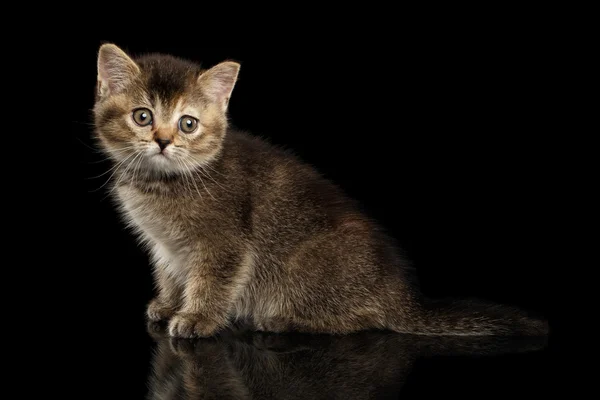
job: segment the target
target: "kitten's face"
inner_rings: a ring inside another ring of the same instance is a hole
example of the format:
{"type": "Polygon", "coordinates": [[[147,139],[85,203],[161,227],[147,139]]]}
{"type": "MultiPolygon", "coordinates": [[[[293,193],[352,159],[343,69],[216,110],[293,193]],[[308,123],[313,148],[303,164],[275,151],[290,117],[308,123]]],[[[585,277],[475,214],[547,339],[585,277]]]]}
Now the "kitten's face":
{"type": "Polygon", "coordinates": [[[100,48],[98,60],[98,91],[94,110],[96,130],[103,149],[119,164],[117,168],[134,173],[142,171],[167,175],[187,171],[208,162],[218,154],[227,126],[226,109],[239,69],[239,63],[224,62],[204,72],[195,64],[168,56],[148,56],[134,61],[115,45],[104,45],[100,48]]]}

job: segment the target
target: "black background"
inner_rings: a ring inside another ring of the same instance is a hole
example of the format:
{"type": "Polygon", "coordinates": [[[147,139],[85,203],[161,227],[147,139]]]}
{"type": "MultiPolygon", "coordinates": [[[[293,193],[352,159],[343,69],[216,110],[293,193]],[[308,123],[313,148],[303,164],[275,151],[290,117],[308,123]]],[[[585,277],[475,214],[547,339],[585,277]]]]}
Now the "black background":
{"type": "MultiPolygon", "coordinates": [[[[150,52],[164,52],[195,60],[208,67],[229,58],[243,65],[229,106],[232,125],[289,148],[363,203],[365,209],[397,238],[416,267],[423,291],[430,296],[477,297],[530,309],[553,321],[551,274],[554,250],[547,242],[551,229],[552,161],[546,145],[552,131],[553,73],[549,37],[531,25],[506,20],[493,25],[428,27],[372,35],[331,30],[329,34],[267,41],[215,40],[185,36],[166,40],[159,35],[139,35],[136,39],[111,36],[78,37],[68,75],[72,81],[71,131],[69,141],[70,211],[73,224],[67,268],[79,278],[72,288],[73,301],[86,308],[78,317],[96,346],[95,361],[89,363],[91,381],[103,380],[108,388],[122,385],[142,395],[149,366],[151,341],[145,331],[144,310],[153,292],[148,260],[117,216],[105,187],[97,191],[108,176],[93,179],[111,167],[92,142],[91,111],[96,80],[96,53],[101,43],[112,42],[134,55],[150,52]],[[101,361],[111,363],[107,371],[101,361]]],[[[453,381],[460,373],[471,374],[481,387],[505,379],[517,386],[529,382],[539,390],[547,378],[539,371],[531,377],[530,366],[491,367],[493,360],[484,365],[494,369],[495,380],[477,371],[482,364],[463,364],[462,370],[442,364],[420,369],[406,390],[423,391],[430,379],[453,381]]],[[[544,353],[535,365],[542,365],[548,356],[544,353]]]]}

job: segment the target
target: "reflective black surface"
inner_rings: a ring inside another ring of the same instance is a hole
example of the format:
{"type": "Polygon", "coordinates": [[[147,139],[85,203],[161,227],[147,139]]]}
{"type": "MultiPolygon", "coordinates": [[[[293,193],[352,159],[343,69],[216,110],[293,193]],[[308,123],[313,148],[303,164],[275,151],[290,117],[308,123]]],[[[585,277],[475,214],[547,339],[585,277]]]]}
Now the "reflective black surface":
{"type": "Polygon", "coordinates": [[[482,390],[509,393],[518,388],[525,393],[534,388],[537,394],[545,378],[542,366],[546,356],[546,338],[422,337],[382,332],[365,332],[341,337],[292,334],[282,335],[227,331],[217,338],[198,340],[170,339],[158,326],[150,326],[149,331],[154,341],[151,373],[149,373],[147,399],[374,399],[417,398],[430,394],[459,395],[463,398],[481,398],[482,390]],[[529,384],[523,387],[521,373],[526,371],[529,384]],[[506,381],[511,375],[514,381],[506,381]]]}

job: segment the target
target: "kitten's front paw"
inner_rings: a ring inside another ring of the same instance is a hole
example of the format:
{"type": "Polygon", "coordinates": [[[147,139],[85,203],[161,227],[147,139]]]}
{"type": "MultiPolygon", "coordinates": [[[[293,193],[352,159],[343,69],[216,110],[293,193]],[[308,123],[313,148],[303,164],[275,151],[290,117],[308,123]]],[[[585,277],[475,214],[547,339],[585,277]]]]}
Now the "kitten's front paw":
{"type": "Polygon", "coordinates": [[[176,313],[171,320],[169,324],[169,334],[173,337],[183,338],[204,337],[208,337],[213,335],[217,332],[218,328],[217,324],[205,318],[201,315],[185,313],[176,313]]]}
{"type": "Polygon", "coordinates": [[[153,299],[149,304],[147,310],[147,316],[150,321],[155,322],[168,320],[170,318],[175,314],[175,307],[168,307],[161,302],[157,299],[153,299]]]}

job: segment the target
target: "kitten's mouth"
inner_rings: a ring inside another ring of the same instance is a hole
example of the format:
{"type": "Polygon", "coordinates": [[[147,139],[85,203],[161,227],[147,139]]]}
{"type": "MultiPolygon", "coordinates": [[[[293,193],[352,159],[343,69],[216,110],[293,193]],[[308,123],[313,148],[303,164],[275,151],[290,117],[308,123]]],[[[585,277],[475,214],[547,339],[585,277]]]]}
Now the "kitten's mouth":
{"type": "Polygon", "coordinates": [[[158,165],[165,165],[169,164],[172,160],[172,156],[166,153],[162,152],[158,152],[153,154],[149,157],[153,162],[160,164],[158,165]]]}

